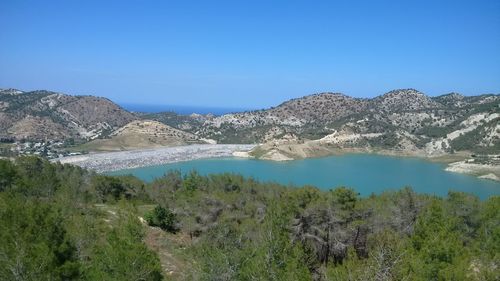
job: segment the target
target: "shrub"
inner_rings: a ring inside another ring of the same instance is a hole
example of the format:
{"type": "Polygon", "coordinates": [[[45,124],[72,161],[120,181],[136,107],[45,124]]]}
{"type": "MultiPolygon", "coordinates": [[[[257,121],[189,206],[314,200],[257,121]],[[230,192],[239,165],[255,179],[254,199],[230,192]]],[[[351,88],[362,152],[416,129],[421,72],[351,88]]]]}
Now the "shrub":
{"type": "Polygon", "coordinates": [[[145,217],[147,222],[151,226],[156,226],[168,232],[174,233],[178,231],[177,224],[178,221],[176,215],[167,208],[162,207],[158,205],[152,211],[147,213],[145,217]]]}

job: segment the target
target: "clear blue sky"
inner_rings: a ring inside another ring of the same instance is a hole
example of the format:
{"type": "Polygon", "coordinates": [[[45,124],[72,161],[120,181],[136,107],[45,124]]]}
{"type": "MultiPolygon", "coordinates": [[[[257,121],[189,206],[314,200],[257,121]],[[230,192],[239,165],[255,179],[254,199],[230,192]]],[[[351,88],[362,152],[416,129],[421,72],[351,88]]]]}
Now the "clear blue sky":
{"type": "Polygon", "coordinates": [[[13,87],[26,90],[47,89],[75,94],[89,94],[105,96],[119,102],[252,108],[272,106],[291,98],[324,91],[342,92],[356,97],[372,97],[396,88],[415,88],[433,96],[454,91],[466,94],[500,93],[500,1],[438,1],[291,1],[187,1],[40,1],[0,0],[0,87],[13,87]]]}

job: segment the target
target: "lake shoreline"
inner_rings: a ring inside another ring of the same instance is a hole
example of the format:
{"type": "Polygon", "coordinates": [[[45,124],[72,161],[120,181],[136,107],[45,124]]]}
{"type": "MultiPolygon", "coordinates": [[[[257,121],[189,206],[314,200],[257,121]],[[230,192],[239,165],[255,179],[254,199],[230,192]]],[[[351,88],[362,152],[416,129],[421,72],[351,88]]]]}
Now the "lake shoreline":
{"type": "Polygon", "coordinates": [[[294,161],[282,162],[232,157],[202,159],[117,171],[104,174],[112,176],[133,175],[144,181],[151,182],[162,177],[169,171],[179,171],[183,176],[188,175],[193,171],[205,176],[211,175],[230,174],[240,175],[245,178],[252,178],[260,182],[270,182],[277,183],[292,187],[314,186],[322,190],[327,190],[341,186],[352,188],[356,190],[363,196],[368,196],[373,193],[378,194],[388,190],[397,190],[407,186],[412,188],[417,192],[440,196],[445,196],[449,191],[466,192],[474,193],[484,199],[491,195],[500,195],[500,182],[482,179],[473,176],[445,171],[445,164],[427,161],[421,158],[411,157],[397,157],[372,154],[353,153],[338,156],[310,158],[294,161]]]}
{"type": "Polygon", "coordinates": [[[195,144],[192,145],[155,148],[135,150],[130,150],[114,152],[103,152],[57,158],[50,161],[55,162],[59,162],[62,164],[73,164],[99,173],[116,171],[144,167],[173,163],[200,159],[228,157],[233,156],[234,151],[250,151],[256,145],[236,144],[195,144]]]}
{"type": "Polygon", "coordinates": [[[443,154],[435,155],[423,154],[418,151],[385,150],[381,149],[353,148],[335,148],[333,149],[328,149],[313,151],[309,154],[298,157],[295,155],[290,155],[277,150],[272,150],[261,156],[252,156],[252,150],[247,157],[271,161],[277,161],[277,162],[298,160],[303,159],[317,158],[350,154],[360,154],[377,155],[406,158],[416,158],[431,162],[446,164],[444,170],[449,172],[465,174],[484,179],[500,182],[500,165],[494,165],[470,163],[472,153],[467,151],[463,151],[451,154],[443,154]]]}
{"type": "Polygon", "coordinates": [[[263,158],[252,155],[252,150],[259,146],[252,144],[197,144],[191,145],[168,147],[154,148],[113,152],[101,152],[82,155],[58,158],[51,161],[72,164],[102,173],[173,163],[193,160],[214,158],[231,157],[246,159],[257,159],[267,161],[289,161],[313,158],[318,158],[351,154],[358,154],[379,155],[406,158],[416,158],[431,162],[441,163],[447,166],[443,169],[449,172],[466,174],[481,178],[500,182],[500,166],[473,164],[466,162],[470,157],[470,153],[464,152],[453,154],[445,154],[433,156],[419,154],[406,151],[382,150],[374,150],[353,148],[343,149],[331,149],[327,151],[323,151],[316,155],[308,155],[304,157],[292,157],[281,155],[274,157],[263,158]]]}

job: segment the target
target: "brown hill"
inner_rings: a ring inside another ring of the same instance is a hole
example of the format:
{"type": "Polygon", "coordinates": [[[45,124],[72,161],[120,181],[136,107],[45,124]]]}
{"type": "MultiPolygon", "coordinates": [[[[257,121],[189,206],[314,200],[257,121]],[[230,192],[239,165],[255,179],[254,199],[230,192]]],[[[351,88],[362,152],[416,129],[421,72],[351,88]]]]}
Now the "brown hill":
{"type": "Polygon", "coordinates": [[[97,151],[132,150],[134,149],[149,148],[165,146],[174,146],[200,142],[194,134],[188,133],[171,127],[156,121],[148,120],[135,120],[113,132],[108,139],[97,139],[87,143],[80,147],[82,150],[97,151]]]}
{"type": "MultiPolygon", "coordinates": [[[[500,153],[500,132],[497,128],[500,121],[500,96],[492,94],[468,97],[454,93],[436,97],[430,97],[414,89],[401,89],[392,91],[371,99],[354,98],[338,93],[321,93],[290,100],[270,109],[222,115],[217,117],[206,118],[203,122],[189,122],[183,119],[182,124],[190,124],[189,130],[203,138],[214,139],[222,143],[261,143],[280,139],[292,135],[300,142],[310,140],[318,140],[335,133],[333,139],[345,139],[349,141],[336,141],[330,145],[341,148],[350,147],[368,149],[388,149],[425,151],[425,153],[446,153],[459,150],[469,150],[487,153],[500,153]]],[[[166,119],[157,119],[177,128],[181,123],[169,122],[174,118],[166,119]]],[[[154,115],[149,117],[155,119],[154,115]]]]}
{"type": "Polygon", "coordinates": [[[89,140],[105,136],[116,129],[123,126],[133,120],[138,119],[135,115],[123,109],[108,99],[91,96],[73,96],[47,91],[22,92],[18,90],[10,89],[0,91],[0,135],[11,136],[18,139],[24,138],[31,139],[62,139],[71,138],[89,140]]]}

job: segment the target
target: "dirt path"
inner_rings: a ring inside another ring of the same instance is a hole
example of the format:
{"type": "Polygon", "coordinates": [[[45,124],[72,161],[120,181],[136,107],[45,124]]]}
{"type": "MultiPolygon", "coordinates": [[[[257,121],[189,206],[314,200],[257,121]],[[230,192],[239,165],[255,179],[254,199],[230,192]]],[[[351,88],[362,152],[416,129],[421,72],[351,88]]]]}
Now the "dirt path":
{"type": "Polygon", "coordinates": [[[158,254],[164,275],[169,280],[187,280],[189,277],[186,271],[192,266],[186,257],[185,250],[189,244],[189,237],[183,235],[182,233],[174,234],[167,233],[159,228],[147,226],[146,229],[146,233],[145,242],[147,246],[158,254]]]}

